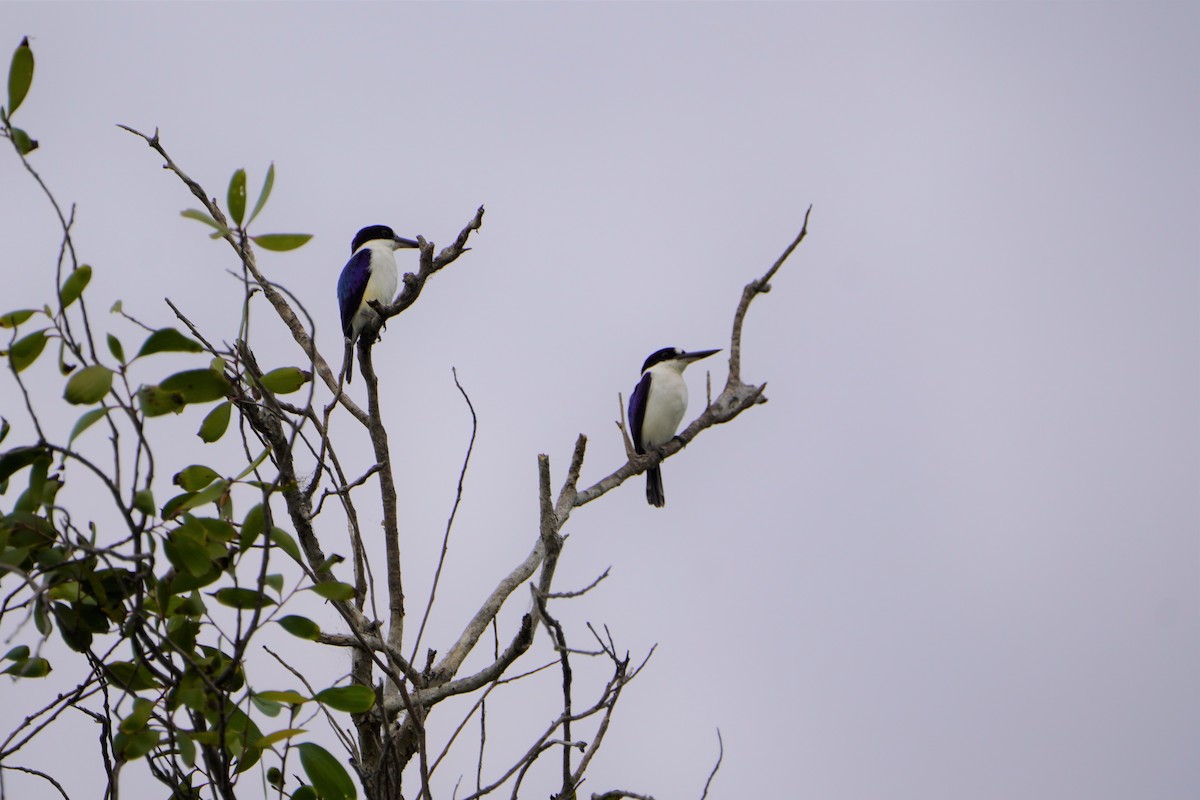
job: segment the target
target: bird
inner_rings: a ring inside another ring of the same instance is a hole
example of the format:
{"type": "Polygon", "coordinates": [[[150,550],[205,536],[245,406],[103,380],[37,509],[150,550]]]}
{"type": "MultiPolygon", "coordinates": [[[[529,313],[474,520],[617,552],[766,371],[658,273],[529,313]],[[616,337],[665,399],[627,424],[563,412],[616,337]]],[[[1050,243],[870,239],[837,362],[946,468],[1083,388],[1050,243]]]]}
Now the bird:
{"type": "MultiPolygon", "coordinates": [[[[643,364],[641,378],[630,397],[628,411],[634,447],[638,454],[643,454],[666,443],[674,436],[686,410],[688,399],[687,387],[682,377],[683,371],[689,364],[717,353],[719,349],[690,352],[668,347],[659,350],[650,355],[643,364]]],[[[649,505],[662,508],[665,504],[660,467],[656,465],[647,469],[646,494],[649,505]]]]}
{"type": "Polygon", "coordinates": [[[343,332],[347,343],[346,370],[346,382],[351,382],[353,370],[353,344],[357,341],[364,326],[378,315],[369,303],[373,301],[386,305],[394,300],[398,287],[398,270],[394,250],[419,247],[419,242],[397,236],[391,228],[385,225],[373,225],[360,229],[353,239],[351,249],[352,255],[340,274],[337,290],[343,332]]]}

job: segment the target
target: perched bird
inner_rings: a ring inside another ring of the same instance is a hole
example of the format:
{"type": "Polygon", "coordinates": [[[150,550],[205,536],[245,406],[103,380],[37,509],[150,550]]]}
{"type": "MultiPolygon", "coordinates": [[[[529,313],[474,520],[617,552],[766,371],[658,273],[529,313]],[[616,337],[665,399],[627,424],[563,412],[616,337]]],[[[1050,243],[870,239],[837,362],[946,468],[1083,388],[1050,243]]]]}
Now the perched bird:
{"type": "MultiPolygon", "coordinates": [[[[632,427],[632,438],[636,453],[643,454],[666,443],[674,436],[686,410],[688,401],[687,387],[682,377],[683,370],[691,363],[715,354],[720,350],[686,352],[677,348],[665,348],[657,351],[647,358],[642,368],[642,377],[629,399],[628,419],[632,427]]],[[[647,470],[646,498],[652,506],[663,507],[665,503],[660,468],[656,465],[647,470]]]]}
{"type": "Polygon", "coordinates": [[[346,382],[350,382],[353,370],[353,347],[366,323],[378,315],[369,304],[372,300],[385,305],[394,301],[398,287],[398,268],[393,250],[419,247],[416,241],[398,237],[389,226],[373,225],[361,229],[354,238],[352,244],[352,256],[343,269],[338,282],[337,293],[341,316],[342,327],[347,343],[346,382]]]}

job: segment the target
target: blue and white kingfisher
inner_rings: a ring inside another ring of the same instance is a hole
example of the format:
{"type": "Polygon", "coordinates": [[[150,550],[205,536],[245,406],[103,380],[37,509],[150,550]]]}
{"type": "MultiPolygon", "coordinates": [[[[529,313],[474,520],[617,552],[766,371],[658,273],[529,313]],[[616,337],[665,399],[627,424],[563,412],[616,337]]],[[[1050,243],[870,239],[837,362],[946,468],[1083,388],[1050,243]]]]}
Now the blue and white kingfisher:
{"type": "Polygon", "coordinates": [[[389,226],[373,225],[361,229],[352,240],[352,256],[341,272],[337,288],[343,333],[349,346],[347,350],[346,381],[350,382],[353,370],[353,346],[367,322],[379,316],[369,304],[372,300],[386,306],[395,299],[398,288],[398,269],[394,251],[398,249],[419,247],[418,242],[397,236],[389,226]]]}
{"type": "MultiPolygon", "coordinates": [[[[686,352],[677,348],[663,348],[650,355],[642,366],[642,377],[629,399],[628,419],[632,428],[632,440],[637,453],[641,454],[667,443],[674,436],[687,408],[688,392],[682,373],[690,363],[711,356],[720,350],[686,352]]],[[[648,502],[654,507],[663,507],[665,503],[660,467],[655,465],[647,470],[646,494],[648,502]]]]}

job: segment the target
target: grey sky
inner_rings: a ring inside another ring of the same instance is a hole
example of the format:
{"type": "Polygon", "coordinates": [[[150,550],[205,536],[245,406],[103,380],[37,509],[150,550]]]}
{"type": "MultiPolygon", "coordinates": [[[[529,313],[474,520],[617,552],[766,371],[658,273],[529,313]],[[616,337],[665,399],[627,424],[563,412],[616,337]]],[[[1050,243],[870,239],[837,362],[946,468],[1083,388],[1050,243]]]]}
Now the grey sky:
{"type": "MultiPolygon", "coordinates": [[[[473,252],[432,281],[418,305],[390,325],[376,355],[389,371],[392,440],[403,454],[405,550],[417,598],[437,549],[470,428],[449,372],[455,366],[480,415],[480,433],[437,624],[446,633],[528,546],[536,529],[536,453],[548,452],[559,484],[577,432],[592,437],[584,480],[604,476],[624,458],[612,421],[646,354],[662,346],[725,347],[740,287],[769,267],[814,205],[809,238],[750,312],[743,375],[768,384],[770,403],[704,436],[664,466],[667,509],[647,508],[640,482],[575,513],[559,577],[563,589],[584,585],[611,564],[602,588],[562,611],[564,621],[605,623],[636,656],[659,643],[648,672],[631,686],[585,791],[621,787],[665,798],[699,797],[722,729],[727,752],[712,795],[731,798],[1192,798],[1200,796],[1200,244],[1200,12],[1186,4],[0,4],[0,53],[30,34],[39,70],[18,122],[42,142],[32,161],[62,200],[78,203],[77,246],[96,269],[94,309],[118,299],[152,324],[170,324],[169,294],[205,329],[228,339],[237,315],[230,254],[177,212],[195,204],[148,149],[113,123],[160,131],[173,158],[219,196],[234,168],[247,167],[254,189],[272,159],[279,176],[261,228],[316,233],[305,249],[261,263],[309,307],[327,357],[341,349],[332,290],[355,230],[377,221],[445,244],[483,203],[488,213],[473,252]]],[[[13,157],[0,158],[0,224],[7,310],[45,301],[57,242],[51,217],[13,157]]],[[[299,360],[284,333],[264,323],[261,346],[288,364],[299,360]]],[[[703,400],[704,370],[689,371],[693,417],[703,400]]],[[[555,713],[550,689],[528,732],[555,713]]],[[[524,751],[524,732],[493,752],[524,751]]],[[[7,387],[0,414],[21,417],[7,387]]]]}

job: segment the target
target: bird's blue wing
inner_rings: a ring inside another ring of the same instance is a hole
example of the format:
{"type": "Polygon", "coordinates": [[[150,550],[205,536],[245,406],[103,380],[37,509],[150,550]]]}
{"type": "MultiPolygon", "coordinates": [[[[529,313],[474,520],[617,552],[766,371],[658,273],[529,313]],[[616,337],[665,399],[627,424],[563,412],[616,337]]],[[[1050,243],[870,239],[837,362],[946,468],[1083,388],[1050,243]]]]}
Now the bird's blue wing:
{"type": "Polygon", "coordinates": [[[337,287],[337,293],[344,335],[348,337],[352,335],[351,325],[355,314],[361,303],[370,275],[370,261],[371,253],[369,249],[364,248],[353,255],[342,270],[337,287]]]}
{"type": "Polygon", "coordinates": [[[642,443],[642,426],[650,387],[651,377],[648,371],[643,376],[631,395],[629,400],[628,419],[632,429],[632,437],[634,446],[637,453],[641,454],[645,452],[642,443]]]}

